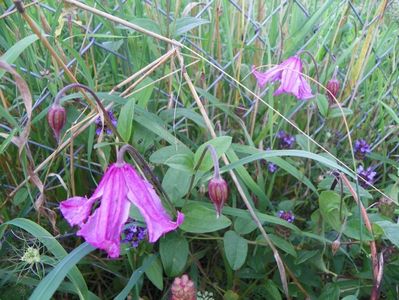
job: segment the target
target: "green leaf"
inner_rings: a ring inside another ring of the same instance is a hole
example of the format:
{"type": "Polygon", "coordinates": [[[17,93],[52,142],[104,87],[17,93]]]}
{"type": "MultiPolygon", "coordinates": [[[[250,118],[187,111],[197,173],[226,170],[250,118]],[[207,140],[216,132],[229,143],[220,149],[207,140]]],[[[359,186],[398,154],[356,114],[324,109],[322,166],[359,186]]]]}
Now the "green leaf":
{"type": "Polygon", "coordinates": [[[342,223],[341,218],[343,219],[348,213],[346,207],[344,203],[341,204],[342,199],[338,194],[332,191],[324,191],[320,194],[319,201],[320,213],[325,221],[335,230],[339,232],[341,229],[342,223]],[[342,204],[342,211],[340,214],[340,208],[342,204]]]}
{"type": "Polygon", "coordinates": [[[338,117],[346,116],[354,114],[352,110],[348,108],[342,107],[342,111],[341,112],[340,108],[333,108],[328,112],[327,119],[330,119],[338,117]]]}
{"type": "Polygon", "coordinates": [[[332,283],[328,283],[324,288],[321,295],[320,295],[318,299],[321,300],[339,300],[340,292],[339,286],[336,284],[332,283]]]}
{"type": "Polygon", "coordinates": [[[189,173],[189,174],[193,174],[193,161],[194,157],[191,153],[189,154],[185,153],[183,154],[176,154],[168,158],[164,163],[170,167],[179,170],[189,173]]]}
{"type": "Polygon", "coordinates": [[[121,108],[120,113],[118,120],[117,130],[124,140],[125,142],[129,142],[131,136],[132,130],[133,121],[134,117],[135,103],[136,102],[134,98],[130,98],[125,105],[121,108]]]}
{"type": "Polygon", "coordinates": [[[194,156],[193,152],[184,145],[182,144],[183,145],[178,145],[162,147],[162,148],[154,152],[149,158],[152,163],[165,164],[168,159],[172,156],[176,155],[177,154],[186,154],[194,156]]]}
{"type": "MultiPolygon", "coordinates": [[[[194,166],[196,166],[204,150],[207,145],[212,145],[215,149],[217,153],[218,158],[219,158],[223,155],[222,154],[226,152],[230,146],[232,141],[232,138],[228,136],[222,136],[213,139],[203,144],[199,147],[195,153],[194,158],[194,166]]],[[[205,172],[211,169],[213,165],[213,163],[209,150],[206,150],[206,153],[198,170],[201,171],[205,172]]]]}
{"type": "Polygon", "coordinates": [[[189,188],[191,177],[191,173],[172,168],[169,168],[165,174],[162,182],[162,186],[168,195],[172,200],[181,198],[187,194],[189,188]]]}
{"type": "MultiPolygon", "coordinates": [[[[275,246],[279,248],[285,252],[295,257],[297,256],[295,249],[291,243],[284,239],[278,236],[273,234],[269,234],[270,239],[271,239],[275,246]]],[[[259,240],[263,240],[265,239],[261,236],[259,236],[259,240]]]]}
{"type": "Polygon", "coordinates": [[[181,35],[189,31],[198,26],[209,23],[209,21],[204,19],[192,17],[184,17],[176,20],[174,37],[175,36],[176,37],[181,35]]]}
{"type": "Polygon", "coordinates": [[[130,292],[138,282],[138,281],[147,269],[150,267],[154,260],[156,256],[154,255],[149,259],[144,262],[143,265],[134,271],[127,284],[124,288],[114,299],[115,300],[125,300],[130,292]]]}
{"type": "MultiPolygon", "coordinates": [[[[161,34],[160,27],[156,22],[149,18],[133,18],[129,20],[130,22],[143,28],[158,34],[161,34]]],[[[130,31],[134,31],[133,29],[120,25],[122,26],[117,26],[115,27],[125,29],[130,31]]]]}
{"type": "Polygon", "coordinates": [[[145,272],[145,273],[148,278],[158,289],[162,291],[163,289],[163,270],[162,265],[160,260],[157,256],[153,254],[149,254],[144,261],[144,265],[149,260],[153,260],[152,264],[150,265],[149,266],[145,272]],[[152,257],[156,256],[155,257],[155,258],[152,257]]]}
{"type": "Polygon", "coordinates": [[[394,223],[389,221],[380,221],[375,223],[376,224],[380,227],[381,227],[386,237],[387,238],[397,247],[399,248],[399,224],[394,223]]]}
{"type": "Polygon", "coordinates": [[[231,225],[231,221],[226,217],[222,215],[218,218],[216,216],[216,212],[210,209],[199,203],[194,202],[185,206],[182,210],[185,215],[184,223],[179,228],[186,232],[195,233],[204,233],[213,232],[227,227],[231,225]]]}
{"type": "Polygon", "coordinates": [[[245,262],[247,256],[248,248],[248,242],[243,238],[239,236],[236,232],[232,231],[227,231],[224,236],[224,248],[227,260],[229,264],[233,270],[238,270],[245,262]]]}
{"type": "Polygon", "coordinates": [[[281,295],[278,289],[278,288],[275,283],[271,280],[267,280],[265,284],[266,292],[268,296],[267,299],[274,300],[282,300],[281,295]]]}
{"type": "Polygon", "coordinates": [[[148,77],[147,77],[135,87],[134,91],[138,91],[133,94],[136,100],[137,98],[138,100],[138,105],[143,108],[146,108],[149,101],[151,97],[154,87],[153,80],[152,80],[148,77]]]}
{"type": "Polygon", "coordinates": [[[320,113],[323,117],[326,117],[328,113],[329,105],[328,100],[325,95],[321,94],[317,94],[316,98],[316,102],[320,113]]]}
{"type": "Polygon", "coordinates": [[[46,275],[46,276],[35,289],[33,293],[30,297],[30,300],[45,300],[50,299],[64,279],[68,272],[84,257],[95,249],[94,247],[87,243],[83,243],[62,259],[50,273],[46,275]]]}
{"type": "MultiPolygon", "coordinates": [[[[2,60],[8,63],[9,64],[13,64],[23,51],[29,46],[37,40],[38,40],[38,36],[36,34],[32,34],[22,39],[16,43],[3,54],[0,58],[0,60],[2,60]]],[[[5,70],[1,69],[0,70],[0,80],[5,73],[5,70]]]]}
{"type": "MultiPolygon", "coordinates": [[[[37,224],[27,219],[17,218],[0,225],[0,238],[3,236],[4,232],[8,225],[16,226],[26,231],[38,239],[47,249],[50,252],[59,260],[63,259],[68,254],[65,250],[53,236],[47,231],[43,228],[37,224]]],[[[82,275],[79,270],[76,266],[72,266],[72,269],[68,272],[67,276],[74,286],[78,295],[80,299],[87,299],[88,289],[85,281],[82,275]]]]}
{"type": "Polygon", "coordinates": [[[253,231],[257,228],[257,226],[253,220],[239,217],[237,217],[234,223],[234,230],[237,232],[242,235],[247,234],[253,231]]]}
{"type": "Polygon", "coordinates": [[[175,232],[173,232],[168,234],[160,240],[160,252],[162,263],[164,267],[165,273],[169,276],[174,277],[180,274],[183,270],[187,262],[189,252],[189,248],[187,240],[182,236],[175,232]]]}

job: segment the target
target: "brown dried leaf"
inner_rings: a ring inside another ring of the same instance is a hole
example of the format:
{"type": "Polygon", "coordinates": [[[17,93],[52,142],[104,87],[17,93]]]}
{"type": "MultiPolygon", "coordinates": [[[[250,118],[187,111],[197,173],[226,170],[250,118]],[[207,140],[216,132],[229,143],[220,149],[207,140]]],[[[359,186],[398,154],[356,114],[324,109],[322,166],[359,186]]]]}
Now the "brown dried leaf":
{"type": "Polygon", "coordinates": [[[32,110],[32,99],[30,91],[28,86],[24,79],[7,63],[4,61],[0,60],[0,68],[5,70],[13,75],[17,87],[20,93],[24,103],[27,115],[27,121],[25,127],[22,132],[20,136],[22,140],[20,145],[18,145],[19,149],[19,154],[21,154],[24,146],[27,142],[30,131],[31,120],[32,110]]]}

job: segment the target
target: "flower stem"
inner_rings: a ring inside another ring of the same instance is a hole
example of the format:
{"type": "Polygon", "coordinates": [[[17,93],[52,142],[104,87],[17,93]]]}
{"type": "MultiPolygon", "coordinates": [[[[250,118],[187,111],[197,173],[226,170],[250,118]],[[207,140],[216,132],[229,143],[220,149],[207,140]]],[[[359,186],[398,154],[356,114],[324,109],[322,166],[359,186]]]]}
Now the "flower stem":
{"type": "Polygon", "coordinates": [[[116,164],[121,165],[125,163],[124,158],[125,153],[128,152],[132,156],[134,161],[139,165],[143,172],[145,177],[149,177],[154,185],[155,185],[159,193],[163,194],[164,197],[167,204],[170,208],[175,216],[178,214],[173,204],[166,193],[163,189],[156,176],[155,176],[146,162],[139,152],[132,146],[128,144],[124,144],[120,149],[117,154],[116,164]]]}
{"type": "Polygon", "coordinates": [[[191,177],[191,179],[188,191],[186,198],[186,201],[189,197],[194,183],[195,177],[195,175],[201,165],[204,158],[207,150],[209,151],[214,165],[214,178],[220,179],[220,171],[218,158],[217,153],[213,145],[209,144],[203,150],[199,159],[193,170],[194,173],[191,177]]]}

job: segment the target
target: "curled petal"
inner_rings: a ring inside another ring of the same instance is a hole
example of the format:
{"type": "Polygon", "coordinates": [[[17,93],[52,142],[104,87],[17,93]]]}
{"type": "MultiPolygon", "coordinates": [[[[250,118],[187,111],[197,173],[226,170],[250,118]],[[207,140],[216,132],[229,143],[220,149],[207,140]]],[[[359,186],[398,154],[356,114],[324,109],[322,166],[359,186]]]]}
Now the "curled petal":
{"type": "Polygon", "coordinates": [[[89,217],[93,203],[99,198],[93,198],[88,199],[85,197],[72,197],[60,203],[60,208],[61,212],[65,218],[71,226],[78,225],[82,225],[85,220],[89,217]]]}
{"type": "Polygon", "coordinates": [[[151,184],[143,180],[132,167],[126,164],[124,167],[130,169],[126,174],[126,179],[129,184],[129,191],[127,195],[128,199],[138,208],[146,223],[150,242],[155,243],[163,234],[176,229],[184,222],[184,216],[182,213],[178,213],[177,219],[174,223],[164,208],[160,199],[154,190],[151,184]]]}
{"type": "Polygon", "coordinates": [[[299,88],[299,97],[297,98],[304,100],[309,99],[315,96],[312,93],[310,86],[306,80],[302,77],[300,78],[301,84],[299,88]]]}
{"type": "Polygon", "coordinates": [[[256,70],[254,66],[252,68],[252,73],[255,77],[259,86],[260,86],[262,89],[267,82],[272,82],[281,79],[282,66],[276,66],[270,69],[269,71],[265,72],[261,72],[256,70]]]}

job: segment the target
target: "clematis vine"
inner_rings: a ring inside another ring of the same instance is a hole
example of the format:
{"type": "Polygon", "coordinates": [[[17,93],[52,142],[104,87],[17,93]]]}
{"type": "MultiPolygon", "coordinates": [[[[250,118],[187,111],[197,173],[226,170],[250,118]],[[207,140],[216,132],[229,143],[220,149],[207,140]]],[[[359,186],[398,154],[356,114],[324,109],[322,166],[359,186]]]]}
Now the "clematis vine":
{"type": "Polygon", "coordinates": [[[252,68],[252,72],[256,79],[259,86],[263,88],[267,82],[273,82],[279,80],[281,83],[280,87],[274,92],[274,96],[284,93],[292,94],[298,99],[302,100],[306,100],[313,97],[313,95],[309,84],[303,76],[302,73],[302,63],[298,55],[296,55],[289,58],[278,65],[265,72],[257,71],[255,67],[252,68]]]}
{"type": "Polygon", "coordinates": [[[166,211],[161,202],[152,185],[147,181],[139,176],[134,167],[124,161],[123,157],[126,151],[134,151],[130,145],[124,145],[117,154],[117,162],[113,164],[108,168],[92,196],[88,199],[85,197],[72,197],[60,203],[60,210],[65,218],[71,226],[78,225],[80,228],[77,233],[78,236],[82,236],[86,241],[95,247],[106,251],[111,258],[117,258],[120,254],[120,245],[123,228],[128,219],[131,204],[135,205],[138,209],[146,222],[149,242],[154,243],[163,235],[178,228],[184,222],[184,215],[177,211],[177,220],[173,221],[166,211]],[[92,212],[93,207],[96,202],[99,202],[99,206],[92,212]]]}

